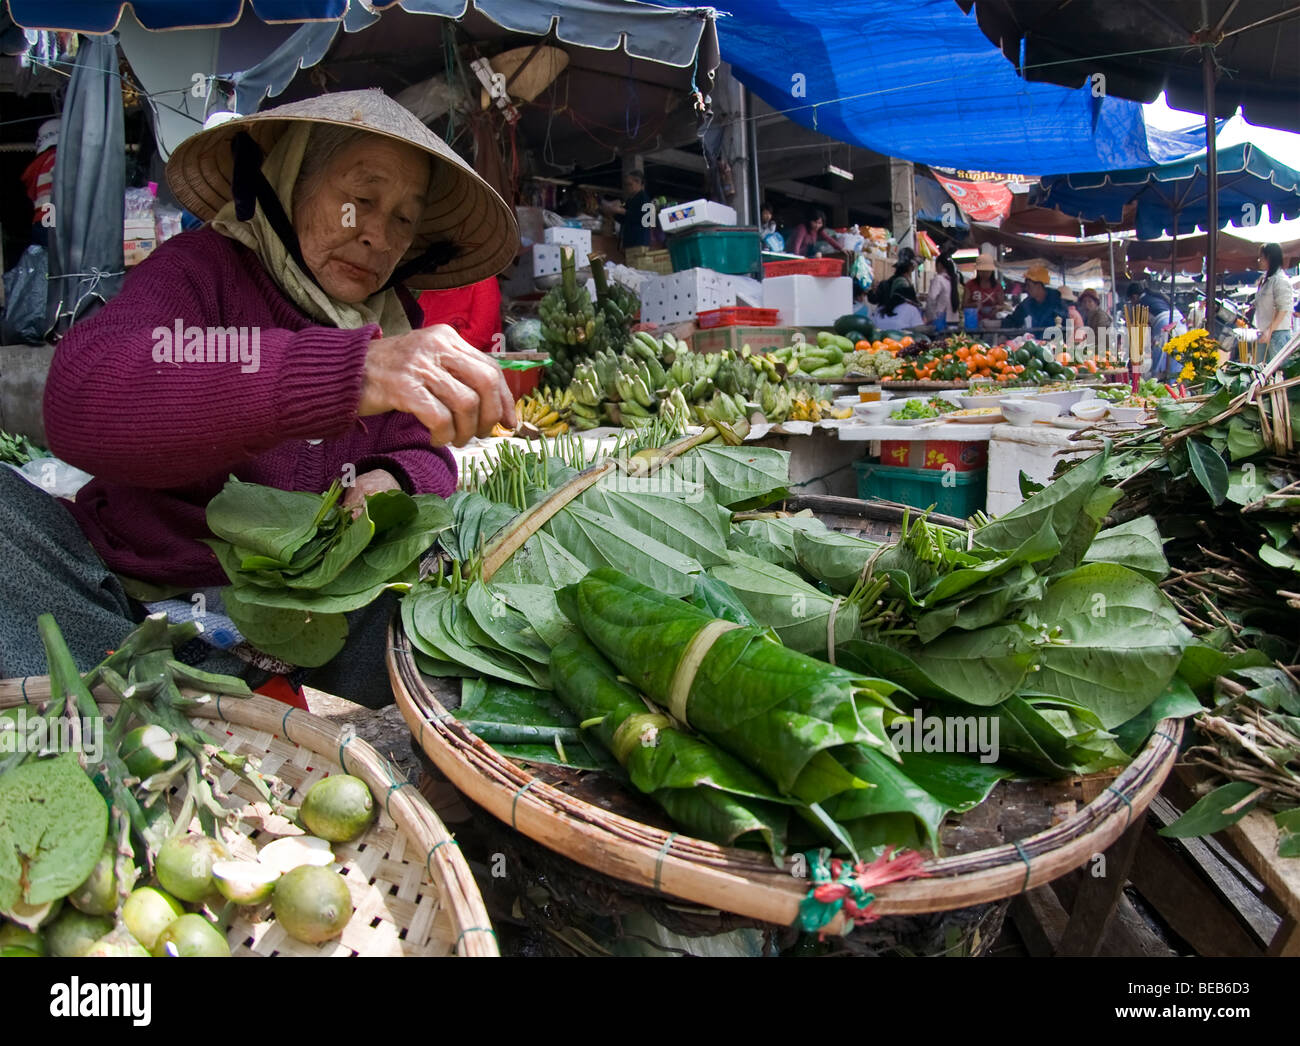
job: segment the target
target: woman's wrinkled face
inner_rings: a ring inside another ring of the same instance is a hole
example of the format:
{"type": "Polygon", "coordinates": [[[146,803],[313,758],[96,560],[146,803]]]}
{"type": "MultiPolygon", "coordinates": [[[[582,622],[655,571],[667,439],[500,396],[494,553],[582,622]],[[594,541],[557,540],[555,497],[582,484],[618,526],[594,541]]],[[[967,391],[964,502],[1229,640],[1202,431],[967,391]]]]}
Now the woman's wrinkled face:
{"type": "Polygon", "coordinates": [[[294,224],[305,262],[323,289],[343,303],[358,304],[378,292],[387,282],[402,257],[411,247],[429,190],[430,162],[427,154],[413,146],[376,136],[346,146],[295,202],[294,224]]]}

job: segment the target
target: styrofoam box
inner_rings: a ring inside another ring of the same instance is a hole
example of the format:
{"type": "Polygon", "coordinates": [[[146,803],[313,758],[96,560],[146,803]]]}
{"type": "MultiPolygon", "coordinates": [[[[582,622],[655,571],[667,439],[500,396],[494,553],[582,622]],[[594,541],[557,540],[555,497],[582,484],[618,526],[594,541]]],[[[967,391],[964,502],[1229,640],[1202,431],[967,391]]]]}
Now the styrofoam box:
{"type": "Polygon", "coordinates": [[[729,276],[705,268],[693,268],[672,275],[647,279],[640,285],[641,317],[643,322],[654,324],[676,323],[694,319],[698,312],[735,305],[736,295],[732,280],[729,276]]]}
{"type": "MultiPolygon", "coordinates": [[[[533,262],[533,277],[537,277],[561,274],[562,269],[562,250],[565,245],[557,244],[535,244],[532,248],[533,262]]],[[[590,264],[585,254],[575,252],[576,271],[590,270],[590,264]]]]}
{"type": "Polygon", "coordinates": [[[763,282],[763,306],[779,310],[778,324],[782,326],[819,326],[833,324],[835,320],[853,311],[852,281],[850,277],[823,278],[806,275],[768,277],[763,282]]]}
{"type": "Polygon", "coordinates": [[[573,247],[583,261],[592,250],[592,234],[590,230],[566,227],[547,227],[544,232],[544,243],[550,245],[565,245],[573,247]]]}
{"type": "Polygon", "coordinates": [[[729,206],[704,199],[700,199],[659,209],[658,215],[660,224],[665,232],[682,230],[696,226],[707,225],[718,225],[735,226],[737,222],[737,212],[729,206]]]}

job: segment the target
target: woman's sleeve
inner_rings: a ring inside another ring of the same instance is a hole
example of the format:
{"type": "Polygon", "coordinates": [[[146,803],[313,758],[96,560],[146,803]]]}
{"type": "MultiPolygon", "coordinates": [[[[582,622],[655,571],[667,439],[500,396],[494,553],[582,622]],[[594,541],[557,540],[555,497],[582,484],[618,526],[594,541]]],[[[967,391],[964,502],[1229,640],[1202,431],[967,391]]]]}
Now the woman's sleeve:
{"type": "Polygon", "coordinates": [[[1290,330],[1291,313],[1293,308],[1293,291],[1289,281],[1283,273],[1279,272],[1274,293],[1275,305],[1281,320],[1276,330],[1290,330]]]}
{"type": "Polygon", "coordinates": [[[296,330],[233,326],[264,314],[264,306],[248,277],[222,258],[212,259],[179,236],[133,272],[119,295],[94,316],[75,325],[58,346],[48,377],[44,405],[48,444],[61,458],[102,478],[139,487],[161,489],[183,485],[238,466],[291,438],[330,438],[351,426],[360,397],[366,347],[379,328],[371,326],[353,330],[313,327],[296,330]]]}
{"type": "Polygon", "coordinates": [[[451,451],[444,447],[432,447],[429,431],[412,415],[394,412],[365,420],[372,429],[372,449],[355,463],[357,475],[380,468],[392,474],[408,494],[436,494],[448,498],[457,485],[457,468],[451,451]]]}

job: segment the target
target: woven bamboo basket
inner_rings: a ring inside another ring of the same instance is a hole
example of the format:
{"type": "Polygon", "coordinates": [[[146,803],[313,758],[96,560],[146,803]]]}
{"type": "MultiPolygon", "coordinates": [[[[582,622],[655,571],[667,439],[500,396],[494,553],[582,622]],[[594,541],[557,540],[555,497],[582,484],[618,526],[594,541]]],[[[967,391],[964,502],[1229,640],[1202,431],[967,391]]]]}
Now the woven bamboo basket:
{"type": "MultiPolygon", "coordinates": [[[[355,912],[340,938],[321,945],[304,944],[288,936],[271,915],[269,905],[239,909],[227,935],[233,956],[498,956],[497,940],[476,883],[453,837],[416,788],[369,744],[347,728],[259,695],[245,698],[216,697],[188,713],[207,732],[232,754],[257,757],[264,772],[276,775],[292,789],[287,801],[296,802],[314,783],[331,774],[348,773],[364,781],[375,797],[379,815],[369,830],[357,840],[332,847],[351,892],[355,912]]],[[[235,827],[222,827],[223,838],[235,859],[255,859],[258,848],[276,836],[260,829],[254,792],[230,771],[221,784],[231,796],[247,802],[235,827]]],[[[0,680],[0,709],[39,704],[49,698],[48,676],[0,680]]],[[[117,711],[107,691],[96,695],[106,715],[117,711]]]]}
{"type": "MultiPolygon", "coordinates": [[[[695,839],[617,811],[618,799],[580,786],[546,768],[523,765],[504,758],[455,719],[448,706],[448,681],[428,679],[417,670],[409,642],[396,620],[390,628],[388,668],[397,704],[424,754],[460,792],[518,833],[604,876],[655,893],[778,928],[794,924],[810,882],[789,870],[776,869],[766,855],[695,839]]],[[[1058,823],[999,845],[929,859],[924,867],[925,876],[876,888],[874,912],[883,916],[946,912],[1000,901],[1053,880],[1077,868],[1111,845],[1147,808],[1173,766],[1182,737],[1182,721],[1164,719],[1137,757],[1092,798],[1058,823]]],[[[880,540],[895,534],[902,514],[894,507],[842,498],[804,497],[786,504],[791,511],[809,507],[834,529],[880,540]]],[[[826,929],[843,933],[852,926],[840,918],[826,929]]]]}

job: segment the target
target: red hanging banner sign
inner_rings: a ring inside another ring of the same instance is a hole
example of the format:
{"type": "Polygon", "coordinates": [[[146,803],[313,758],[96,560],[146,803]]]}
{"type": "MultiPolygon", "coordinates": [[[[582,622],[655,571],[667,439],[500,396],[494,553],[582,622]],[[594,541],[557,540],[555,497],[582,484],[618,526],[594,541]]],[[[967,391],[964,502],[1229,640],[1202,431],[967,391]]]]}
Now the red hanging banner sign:
{"type": "Polygon", "coordinates": [[[972,219],[979,222],[989,222],[1004,218],[1010,214],[1013,195],[1004,183],[994,182],[975,183],[949,178],[936,173],[935,178],[957,205],[972,219]]]}

